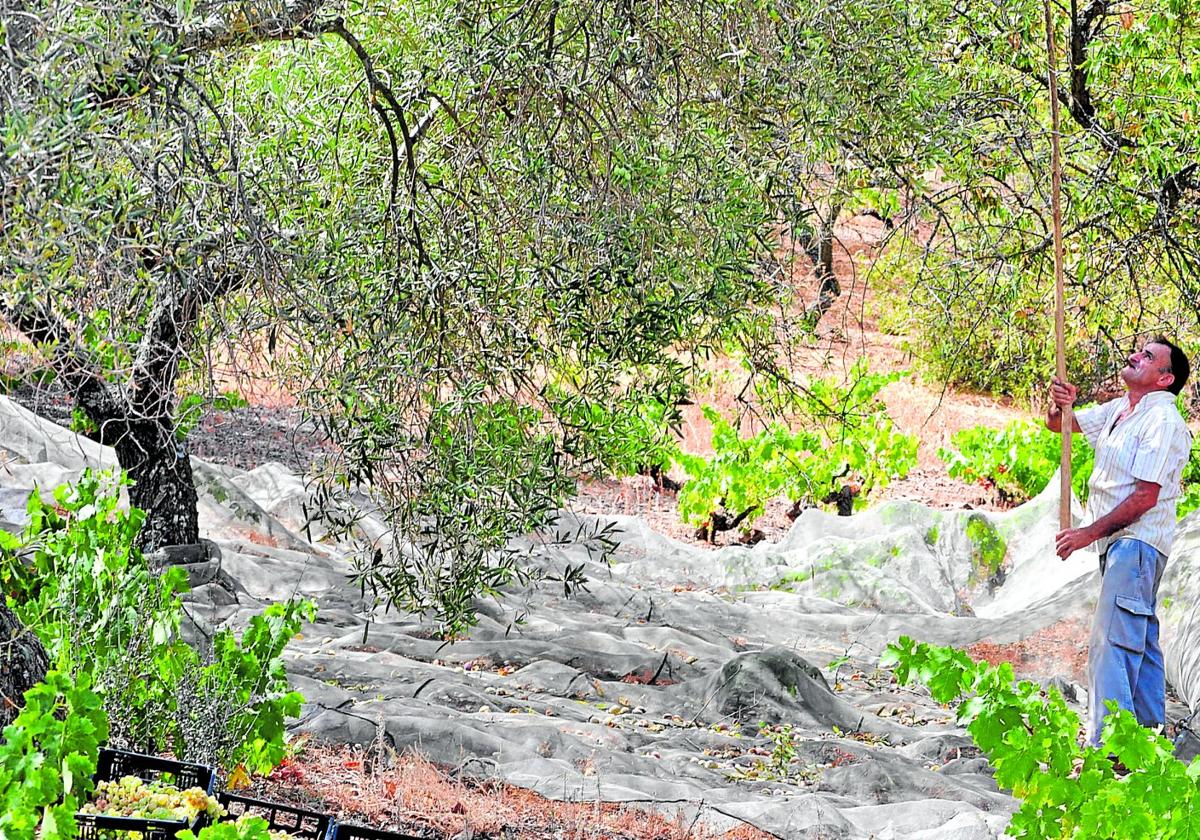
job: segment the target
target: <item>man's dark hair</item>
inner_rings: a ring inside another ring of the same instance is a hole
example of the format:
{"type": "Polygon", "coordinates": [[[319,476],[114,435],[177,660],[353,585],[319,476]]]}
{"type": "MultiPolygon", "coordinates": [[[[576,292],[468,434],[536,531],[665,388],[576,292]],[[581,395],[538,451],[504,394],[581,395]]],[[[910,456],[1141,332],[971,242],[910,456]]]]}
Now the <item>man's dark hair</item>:
{"type": "Polygon", "coordinates": [[[1168,347],[1170,351],[1170,371],[1174,376],[1174,380],[1167,390],[1176,395],[1180,394],[1190,374],[1190,363],[1185,353],[1175,344],[1163,336],[1159,335],[1152,339],[1153,343],[1161,344],[1168,347]]]}

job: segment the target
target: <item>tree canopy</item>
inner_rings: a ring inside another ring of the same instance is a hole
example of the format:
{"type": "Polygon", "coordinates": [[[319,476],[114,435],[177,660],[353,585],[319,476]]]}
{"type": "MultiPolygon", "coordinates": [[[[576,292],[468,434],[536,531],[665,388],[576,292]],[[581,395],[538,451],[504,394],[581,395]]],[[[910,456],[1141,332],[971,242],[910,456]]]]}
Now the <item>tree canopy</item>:
{"type": "MultiPolygon", "coordinates": [[[[840,291],[828,266],[837,216],[868,209],[886,219],[892,234],[873,270],[892,297],[889,318],[938,378],[1024,395],[1049,371],[1050,240],[1046,82],[1041,3],[751,0],[687,3],[598,0],[378,3],[373,0],[155,3],[132,0],[5,0],[0,7],[0,286],[4,321],[44,348],[90,434],[115,446],[147,516],[146,545],[196,541],[195,496],[179,408],[187,393],[211,394],[214,347],[267,356],[340,446],[316,497],[321,513],[336,518],[346,495],[367,487],[394,530],[363,553],[361,580],[395,603],[437,610],[451,626],[468,617],[472,596],[519,570],[519,559],[502,551],[512,534],[548,522],[581,475],[650,467],[707,354],[739,355],[750,376],[788,379],[787,352],[840,291]],[[788,247],[814,260],[822,291],[804,319],[792,298],[788,247]]],[[[1063,81],[1066,219],[1072,363],[1083,380],[1094,382],[1131,335],[1153,327],[1196,333],[1196,222],[1195,3],[1165,0],[1132,5],[1096,0],[1055,10],[1063,81]]]]}

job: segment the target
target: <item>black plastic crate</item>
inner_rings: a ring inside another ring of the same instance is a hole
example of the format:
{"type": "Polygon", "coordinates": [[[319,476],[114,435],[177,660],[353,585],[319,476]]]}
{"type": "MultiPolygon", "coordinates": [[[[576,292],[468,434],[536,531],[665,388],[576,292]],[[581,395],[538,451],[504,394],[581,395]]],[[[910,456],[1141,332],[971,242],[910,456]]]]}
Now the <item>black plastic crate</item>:
{"type": "Polygon", "coordinates": [[[427,840],[427,838],[360,826],[338,823],[331,840],[427,840]]]}
{"type": "MultiPolygon", "coordinates": [[[[216,779],[212,768],[148,755],[101,748],[96,772],[94,776],[95,781],[115,781],[126,776],[136,776],[146,782],[164,781],[182,790],[199,787],[211,796],[216,779]]],[[[177,833],[186,829],[197,830],[207,824],[207,818],[203,813],[192,821],[180,820],[174,821],[156,820],[134,817],[118,817],[87,814],[77,814],[78,840],[103,840],[113,836],[110,831],[139,832],[144,840],[174,840],[177,833]]]]}
{"type": "Polygon", "coordinates": [[[267,820],[270,829],[283,831],[295,837],[310,840],[331,840],[334,830],[334,819],[329,815],[278,803],[261,800],[227,792],[220,792],[217,798],[229,813],[221,821],[232,821],[245,814],[249,814],[262,817],[267,820]]]}
{"type": "Polygon", "coordinates": [[[179,832],[189,829],[195,832],[207,824],[206,818],[202,816],[190,822],[184,820],[174,821],[156,820],[134,817],[120,817],[85,814],[76,814],[79,840],[110,840],[131,837],[131,834],[116,834],[112,832],[133,832],[140,836],[140,840],[173,840],[179,832]]]}

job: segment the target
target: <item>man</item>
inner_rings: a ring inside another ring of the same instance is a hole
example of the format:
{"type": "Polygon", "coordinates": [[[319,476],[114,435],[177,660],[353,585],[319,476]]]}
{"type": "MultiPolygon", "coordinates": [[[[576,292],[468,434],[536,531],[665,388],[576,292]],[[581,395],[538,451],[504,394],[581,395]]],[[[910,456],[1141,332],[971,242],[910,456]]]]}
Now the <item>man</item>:
{"type": "MultiPolygon", "coordinates": [[[[1106,699],[1133,712],[1142,725],[1151,727],[1165,724],[1165,679],[1155,610],[1158,587],[1174,537],[1181,475],[1190,453],[1191,436],[1174,403],[1191,371],[1188,360],[1180,348],[1159,336],[1131,355],[1120,373],[1127,389],[1127,395],[1074,414],[1074,431],[1084,434],[1096,453],[1082,526],[1061,531],[1056,538],[1056,553],[1065,561],[1074,551],[1094,545],[1099,554],[1102,586],[1092,627],[1089,657],[1089,705],[1088,744],[1099,746],[1106,699]]],[[[1049,430],[1061,431],[1062,407],[1075,403],[1077,388],[1056,378],[1051,383],[1051,405],[1045,421],[1049,430]]]]}

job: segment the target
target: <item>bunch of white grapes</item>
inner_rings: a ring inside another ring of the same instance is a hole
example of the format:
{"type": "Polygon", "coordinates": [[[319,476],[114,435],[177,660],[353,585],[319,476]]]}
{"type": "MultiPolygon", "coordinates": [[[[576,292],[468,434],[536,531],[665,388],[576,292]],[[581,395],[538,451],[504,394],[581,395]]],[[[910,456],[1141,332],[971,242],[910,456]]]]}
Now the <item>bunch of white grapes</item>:
{"type": "Polygon", "coordinates": [[[83,806],[81,813],[108,816],[133,817],[157,820],[193,820],[202,813],[214,819],[224,814],[224,810],[216,800],[199,787],[182,790],[159,780],[148,784],[136,776],[126,776],[117,781],[99,781],[91,800],[83,806]]]}

